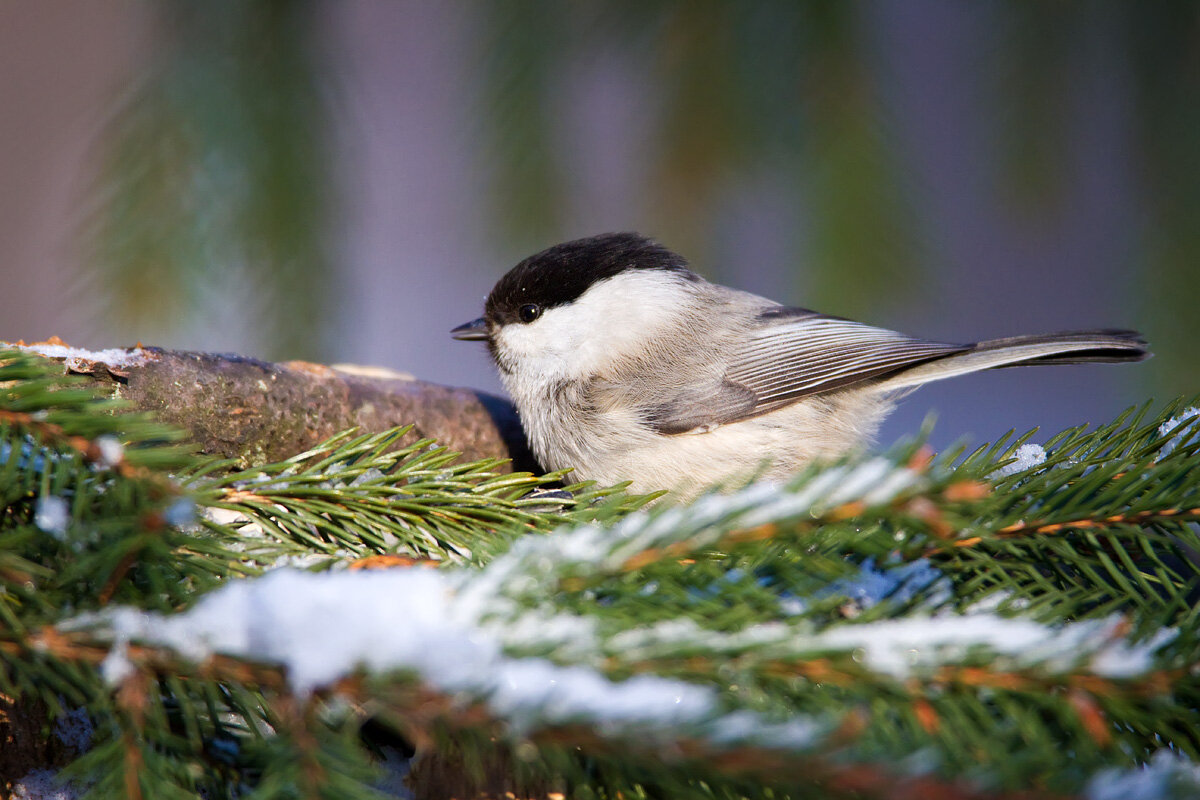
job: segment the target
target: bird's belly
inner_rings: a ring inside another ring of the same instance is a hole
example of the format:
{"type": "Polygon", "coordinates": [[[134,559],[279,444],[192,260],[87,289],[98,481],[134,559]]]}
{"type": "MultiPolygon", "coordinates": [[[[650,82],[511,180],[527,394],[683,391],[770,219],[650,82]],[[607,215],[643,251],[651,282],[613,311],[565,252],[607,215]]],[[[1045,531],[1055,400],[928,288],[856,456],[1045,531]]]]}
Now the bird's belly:
{"type": "Polygon", "coordinates": [[[697,433],[661,435],[625,415],[611,414],[597,424],[583,426],[574,453],[555,453],[552,458],[557,467],[575,466],[578,478],[609,484],[632,480],[632,491],[645,492],[669,488],[676,497],[687,498],[715,484],[733,488],[753,478],[782,480],[817,459],[837,458],[869,442],[891,404],[881,397],[854,392],[807,398],[768,414],[697,433]]]}

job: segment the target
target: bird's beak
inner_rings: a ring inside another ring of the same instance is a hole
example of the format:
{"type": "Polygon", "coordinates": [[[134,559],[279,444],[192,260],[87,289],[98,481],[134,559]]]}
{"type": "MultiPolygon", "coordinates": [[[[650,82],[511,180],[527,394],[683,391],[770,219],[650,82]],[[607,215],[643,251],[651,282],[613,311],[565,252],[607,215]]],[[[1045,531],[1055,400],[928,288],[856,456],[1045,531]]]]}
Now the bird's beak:
{"type": "Polygon", "coordinates": [[[484,340],[488,340],[488,326],[486,320],[482,317],[461,325],[451,330],[452,337],[458,340],[471,341],[484,340]]]}

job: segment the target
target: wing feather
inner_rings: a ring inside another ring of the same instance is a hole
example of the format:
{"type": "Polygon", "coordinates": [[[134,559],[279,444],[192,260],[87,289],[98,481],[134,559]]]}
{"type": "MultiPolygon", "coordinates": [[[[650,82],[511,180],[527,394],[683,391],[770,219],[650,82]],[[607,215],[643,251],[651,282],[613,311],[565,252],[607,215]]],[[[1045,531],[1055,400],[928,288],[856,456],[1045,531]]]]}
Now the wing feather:
{"type": "Polygon", "coordinates": [[[673,434],[702,430],[755,417],[808,396],[884,376],[912,366],[970,350],[972,346],[919,340],[896,332],[806,310],[777,307],[759,314],[759,325],[738,338],[724,377],[718,384],[683,393],[669,402],[646,409],[645,422],[661,433],[673,434]]]}
{"type": "Polygon", "coordinates": [[[762,415],[806,397],[870,381],[876,383],[882,391],[894,391],[972,371],[1022,364],[1138,361],[1149,356],[1145,343],[1136,332],[1120,330],[1093,330],[1018,337],[967,344],[955,344],[917,339],[892,331],[802,309],[760,305],[756,325],[731,336],[724,351],[730,354],[725,370],[680,383],[681,390],[667,401],[644,409],[644,422],[662,434],[698,432],[762,415]]]}
{"type": "Polygon", "coordinates": [[[758,398],[752,415],[763,413],[807,395],[831,390],[885,375],[900,369],[969,350],[970,346],[915,339],[896,332],[835,317],[810,314],[764,320],[766,324],[750,333],[742,345],[736,349],[726,374],[727,380],[751,390],[758,398]]]}

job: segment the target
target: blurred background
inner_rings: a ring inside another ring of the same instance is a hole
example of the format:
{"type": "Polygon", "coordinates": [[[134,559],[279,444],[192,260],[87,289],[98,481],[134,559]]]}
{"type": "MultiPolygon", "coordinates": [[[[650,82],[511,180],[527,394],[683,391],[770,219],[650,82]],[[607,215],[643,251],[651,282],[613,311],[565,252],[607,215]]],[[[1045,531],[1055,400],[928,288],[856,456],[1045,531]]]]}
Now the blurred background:
{"type": "Polygon", "coordinates": [[[1005,370],[928,386],[906,401],[879,437],[886,445],[937,411],[934,444],[992,439],[1007,430],[1105,422],[1128,404],[1200,391],[1200,320],[1194,309],[1200,284],[1200,3],[800,2],[380,2],[376,0],[8,1],[0,12],[0,339],[33,341],[55,335],[84,348],[144,343],[263,357],[386,365],[434,381],[500,391],[483,347],[450,341],[448,328],[476,317],[493,282],[521,257],[561,240],[612,230],[641,230],[684,254],[708,278],[801,305],[936,339],[956,341],[1096,326],[1137,327],[1149,336],[1157,357],[1143,365],[1005,370]]]}

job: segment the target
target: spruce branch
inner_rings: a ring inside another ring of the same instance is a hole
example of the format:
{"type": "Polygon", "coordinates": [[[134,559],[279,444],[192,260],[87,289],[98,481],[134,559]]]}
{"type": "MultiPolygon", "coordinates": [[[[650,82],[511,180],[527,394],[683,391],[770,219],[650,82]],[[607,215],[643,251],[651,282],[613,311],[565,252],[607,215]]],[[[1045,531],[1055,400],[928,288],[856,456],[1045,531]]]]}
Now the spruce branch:
{"type": "Polygon", "coordinates": [[[228,563],[231,556],[213,542],[194,542],[173,524],[190,514],[192,503],[167,472],[193,463],[189,447],[179,445],[180,433],[144,414],[128,413],[122,402],[106,397],[79,380],[62,376],[54,364],[23,352],[0,350],[0,547],[0,613],[7,624],[20,628],[57,617],[63,609],[102,605],[116,598],[131,602],[147,596],[156,608],[180,604],[196,589],[213,586],[212,559],[228,563]]]}
{"type": "MultiPolygon", "coordinates": [[[[98,744],[71,772],[88,778],[100,796],[176,796],[182,788],[195,786],[185,772],[189,759],[205,755],[203,734],[192,748],[179,736],[162,736],[165,707],[152,691],[151,678],[175,680],[170,697],[178,700],[195,691],[195,680],[245,681],[249,675],[271,693],[260,713],[268,715],[276,734],[247,744],[239,757],[244,769],[261,760],[267,764],[257,788],[264,796],[325,795],[373,798],[373,772],[360,751],[331,744],[345,728],[346,716],[320,712],[333,695],[323,692],[304,697],[285,691],[286,673],[278,668],[216,655],[197,665],[168,648],[130,645],[126,656],[134,668],[115,689],[115,726],[109,741],[98,744]]],[[[576,754],[586,751],[593,780],[620,785],[634,770],[648,788],[662,781],[662,767],[667,764],[672,788],[708,780],[715,796],[730,796],[728,791],[766,785],[784,789],[815,783],[824,784],[832,797],[922,797],[924,791],[962,800],[996,800],[1050,796],[980,789],[932,775],[909,775],[889,763],[846,762],[840,746],[863,725],[856,714],[829,732],[831,749],[783,744],[815,737],[815,725],[758,723],[745,713],[717,717],[683,735],[646,737],[636,728],[621,728],[603,734],[587,724],[559,723],[523,729],[520,740],[539,749],[536,763],[556,773],[584,768],[576,754]]],[[[485,703],[464,704],[461,698],[425,687],[402,675],[359,677],[337,682],[335,693],[402,723],[406,733],[418,741],[436,742],[452,735],[507,740],[511,721],[495,714],[485,703]]],[[[96,667],[107,648],[77,632],[56,635],[45,651],[54,658],[96,667]]]]}
{"type": "Polygon", "coordinates": [[[461,463],[459,455],[426,439],[401,445],[412,427],[406,426],[370,435],[347,431],[283,462],[214,476],[215,464],[184,479],[184,485],[194,490],[199,506],[233,512],[239,516],[230,525],[206,515],[200,523],[222,537],[247,539],[249,529],[261,534],[275,548],[260,550],[257,556],[271,562],[283,552],[321,554],[338,561],[386,553],[443,561],[475,560],[516,533],[548,530],[566,520],[617,516],[641,505],[651,498],[630,496],[584,484],[571,485],[562,491],[535,491],[559,484],[568,471],[543,474],[501,472],[501,458],[461,463]]]}
{"type": "Polygon", "coordinates": [[[126,453],[176,447],[167,434],[127,434],[131,421],[82,397],[76,424],[67,393],[53,403],[60,376],[48,375],[42,391],[25,386],[4,409],[1,464],[24,488],[0,517],[0,618],[0,692],[86,707],[98,726],[93,749],[75,765],[100,797],[210,795],[374,797],[374,773],[359,734],[364,713],[397,727],[427,752],[459,752],[466,763],[500,760],[531,787],[583,787],[598,795],[899,797],[1014,797],[1031,784],[1048,795],[1073,796],[1145,761],[1184,782],[1200,755],[1200,643],[1193,601],[1200,537],[1186,510],[1195,508],[1200,464],[1195,418],[1182,404],[1136,410],[1093,432],[1075,428],[1037,447],[1029,434],[969,453],[933,457],[914,444],[876,458],[811,468],[783,487],[757,485],[680,507],[577,485],[568,496],[545,491],[550,478],[500,474],[496,460],[461,464],[446,450],[404,439],[405,430],[343,434],[288,460],[246,471],[182,456],[172,466],[123,471],[87,455],[98,437],[111,432],[126,453]],[[314,552],[332,566],[379,554],[401,563],[440,562],[442,569],[303,572],[266,568],[279,558],[314,552]],[[71,498],[65,543],[37,523],[37,500],[46,495],[71,498]],[[81,586],[54,583],[77,559],[98,567],[81,586]],[[190,526],[167,513],[181,499],[201,512],[190,526]]]}
{"type": "MultiPolygon", "coordinates": [[[[980,514],[1025,503],[984,487],[978,477],[993,467],[968,457],[965,466],[942,462],[914,468],[911,449],[884,459],[813,469],[785,488],[758,486],[684,507],[659,507],[517,540],[479,570],[385,573],[393,599],[414,592],[441,609],[422,631],[495,642],[504,656],[463,655],[481,671],[454,679],[455,693],[476,699],[528,741],[567,725],[583,725],[592,739],[602,718],[604,743],[588,749],[597,759],[627,736],[631,723],[675,743],[699,740],[719,749],[767,746],[727,737],[731,719],[760,734],[774,724],[801,726],[809,736],[789,746],[794,757],[827,751],[846,763],[870,766],[936,748],[938,779],[985,775],[1002,786],[1019,786],[1031,775],[1053,776],[1051,787],[1073,792],[1096,769],[1147,754],[1164,741],[1195,758],[1196,639],[1182,627],[1145,631],[1147,619],[1169,624],[1187,621],[1177,603],[1163,615],[1164,587],[1136,580],[1123,583],[1127,617],[1087,614],[1072,622],[1017,614],[1019,594],[1003,609],[984,608],[970,585],[983,566],[927,552],[957,539],[960,529],[981,529],[980,514]],[[616,695],[564,713],[554,695],[513,696],[504,688],[514,662],[537,658],[553,674],[586,668],[592,690],[616,695]],[[646,727],[645,708],[616,701],[638,677],[693,698],[689,713],[646,727]],[[889,588],[848,608],[858,582],[881,579],[889,588]],[[867,718],[852,737],[843,732],[847,712],[867,718]],[[1061,749],[1075,753],[1073,770],[1061,770],[1061,749]]],[[[389,663],[445,691],[436,658],[411,651],[390,663],[378,650],[381,633],[362,633],[372,647],[359,655],[386,682],[389,663]]],[[[1194,468],[1198,454],[1185,445],[1142,466],[1151,473],[1194,468]]],[[[329,668],[299,658],[288,678],[306,687],[329,668]]],[[[345,599],[355,616],[333,627],[368,626],[369,594],[345,599]]],[[[1076,568],[1102,564],[1106,554],[1094,546],[1077,546],[1071,557],[1076,568]]],[[[154,639],[160,622],[143,619],[120,635],[154,639]]],[[[706,783],[735,791],[738,776],[706,774],[706,783]]],[[[1005,548],[1027,547],[1043,538],[1002,540],[1005,548]]],[[[190,625],[180,619],[162,621],[163,632],[190,625]]],[[[1177,571],[1166,595],[1188,585],[1177,571]]],[[[332,594],[369,590],[349,581],[332,594]]],[[[315,587],[286,595],[333,595],[315,587]]],[[[949,547],[950,557],[981,550],[949,547]]],[[[663,776],[638,775],[648,786],[663,776]]],[[[1058,546],[1070,537],[1043,536],[1058,546]]],[[[706,765],[722,761],[705,750],[706,765]]],[[[987,572],[1007,569],[1002,559],[987,572]]]]}

